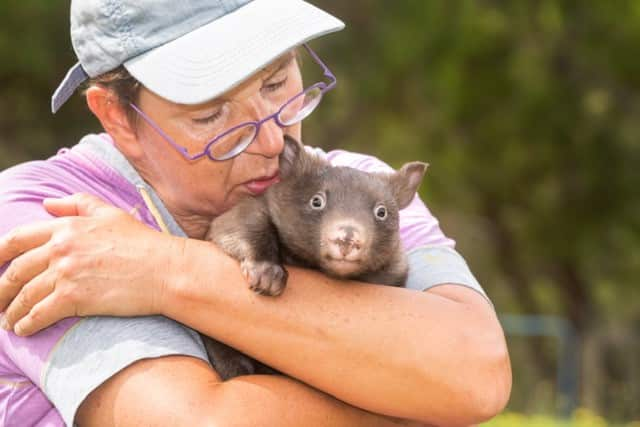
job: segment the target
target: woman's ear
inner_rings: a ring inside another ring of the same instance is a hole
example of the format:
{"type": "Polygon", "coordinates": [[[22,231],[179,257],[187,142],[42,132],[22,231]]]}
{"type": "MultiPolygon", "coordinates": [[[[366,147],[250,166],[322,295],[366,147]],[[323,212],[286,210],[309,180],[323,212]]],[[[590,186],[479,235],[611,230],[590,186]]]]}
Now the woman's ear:
{"type": "Polygon", "coordinates": [[[118,146],[124,153],[127,157],[134,158],[143,155],[137,140],[137,134],[135,129],[130,122],[128,116],[126,109],[121,105],[117,96],[111,91],[103,87],[97,86],[92,86],[86,92],[87,105],[92,112],[100,122],[105,131],[112,137],[118,146]]]}

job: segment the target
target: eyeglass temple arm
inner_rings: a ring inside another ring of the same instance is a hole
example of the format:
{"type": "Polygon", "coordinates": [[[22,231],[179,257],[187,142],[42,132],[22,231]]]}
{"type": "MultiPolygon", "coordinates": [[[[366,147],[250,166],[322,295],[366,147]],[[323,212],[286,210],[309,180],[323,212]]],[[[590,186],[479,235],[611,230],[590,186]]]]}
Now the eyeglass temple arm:
{"type": "Polygon", "coordinates": [[[330,89],[334,87],[337,83],[337,79],[333,73],[332,73],[328,67],[310,47],[307,43],[302,44],[305,48],[314,59],[323,69],[323,75],[331,80],[326,89],[330,89]]]}
{"type": "Polygon", "coordinates": [[[203,154],[192,156],[185,147],[179,145],[170,137],[149,117],[139,108],[134,104],[130,102],[130,106],[144,119],[146,123],[159,133],[165,140],[183,155],[186,159],[191,160],[195,160],[203,157],[203,154]]]}

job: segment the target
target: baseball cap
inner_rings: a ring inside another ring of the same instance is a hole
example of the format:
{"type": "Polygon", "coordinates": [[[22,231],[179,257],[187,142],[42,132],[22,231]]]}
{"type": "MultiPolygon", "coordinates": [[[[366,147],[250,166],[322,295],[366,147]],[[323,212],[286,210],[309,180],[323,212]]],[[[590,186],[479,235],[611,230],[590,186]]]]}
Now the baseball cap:
{"type": "Polygon", "coordinates": [[[79,62],[71,68],[52,97],[51,103],[52,113],[57,112],[83,82],[123,65],[129,73],[151,91],[172,102],[183,104],[198,104],[210,100],[231,89],[287,51],[312,39],[344,28],[344,23],[326,12],[302,0],[73,0],[71,4],[71,40],[79,62]]]}

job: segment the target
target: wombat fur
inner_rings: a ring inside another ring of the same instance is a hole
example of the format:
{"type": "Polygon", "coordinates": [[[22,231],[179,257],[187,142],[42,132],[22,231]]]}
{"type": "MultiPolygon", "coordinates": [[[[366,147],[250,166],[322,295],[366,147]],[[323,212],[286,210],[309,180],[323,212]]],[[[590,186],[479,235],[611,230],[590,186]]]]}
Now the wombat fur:
{"type": "MultiPolygon", "coordinates": [[[[416,162],[407,163],[395,173],[369,173],[348,167],[333,167],[325,160],[306,151],[302,144],[286,135],[284,149],[280,156],[280,182],[272,186],[262,195],[244,199],[231,209],[212,221],[206,239],[215,243],[225,252],[239,261],[250,288],[261,295],[276,296],[284,291],[288,275],[282,263],[317,269],[333,277],[394,286],[404,286],[408,272],[408,265],[399,237],[399,211],[411,202],[427,168],[426,163],[416,162]]],[[[240,375],[277,372],[212,338],[203,337],[211,363],[223,380],[240,375]]]]}

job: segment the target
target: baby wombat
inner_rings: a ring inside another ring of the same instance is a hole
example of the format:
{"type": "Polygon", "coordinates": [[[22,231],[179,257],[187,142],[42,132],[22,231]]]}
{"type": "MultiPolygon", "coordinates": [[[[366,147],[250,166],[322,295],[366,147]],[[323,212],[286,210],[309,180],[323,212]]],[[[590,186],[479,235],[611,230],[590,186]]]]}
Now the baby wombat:
{"type": "MultiPolygon", "coordinates": [[[[231,209],[213,221],[205,238],[215,243],[225,252],[239,261],[250,288],[261,295],[277,296],[284,291],[288,277],[282,263],[317,269],[333,277],[386,285],[404,286],[408,271],[408,265],[399,237],[399,211],[411,202],[427,168],[426,163],[414,162],[405,164],[399,171],[391,173],[369,173],[348,167],[333,167],[325,160],[306,151],[300,142],[285,136],[285,147],[280,156],[280,182],[269,188],[262,196],[245,198],[231,209]]],[[[260,373],[274,373],[271,369],[223,344],[203,336],[209,357],[214,367],[223,379],[245,374],[260,373]]]]}

